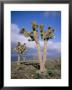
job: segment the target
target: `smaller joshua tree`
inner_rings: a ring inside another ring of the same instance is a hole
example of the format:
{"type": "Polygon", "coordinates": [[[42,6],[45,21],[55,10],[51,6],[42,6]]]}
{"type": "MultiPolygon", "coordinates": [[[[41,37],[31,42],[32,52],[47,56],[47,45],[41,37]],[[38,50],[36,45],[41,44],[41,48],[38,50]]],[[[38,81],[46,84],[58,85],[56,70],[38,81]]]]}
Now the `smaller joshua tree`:
{"type": "Polygon", "coordinates": [[[26,44],[24,44],[26,43],[22,44],[19,42],[18,41],[16,48],[13,48],[13,50],[17,52],[18,56],[18,59],[17,64],[19,65],[20,64],[20,60],[24,58],[22,56],[23,54],[26,50],[26,44]]]}

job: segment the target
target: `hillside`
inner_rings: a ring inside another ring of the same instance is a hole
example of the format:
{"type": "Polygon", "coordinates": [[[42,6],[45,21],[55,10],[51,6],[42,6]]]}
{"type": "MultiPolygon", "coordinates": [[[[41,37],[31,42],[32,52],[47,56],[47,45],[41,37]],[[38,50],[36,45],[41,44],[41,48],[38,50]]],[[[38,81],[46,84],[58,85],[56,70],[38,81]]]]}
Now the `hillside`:
{"type": "Polygon", "coordinates": [[[46,65],[46,67],[47,71],[45,75],[41,75],[38,73],[37,72],[39,69],[39,65],[35,65],[34,63],[38,61],[33,61],[35,60],[31,61],[28,61],[28,63],[31,62],[29,63],[33,63],[33,66],[32,64],[26,64],[22,62],[19,66],[17,66],[17,62],[12,62],[11,67],[11,79],[60,79],[61,77],[61,62],[60,57],[59,59],[51,60],[47,60],[46,65]]]}

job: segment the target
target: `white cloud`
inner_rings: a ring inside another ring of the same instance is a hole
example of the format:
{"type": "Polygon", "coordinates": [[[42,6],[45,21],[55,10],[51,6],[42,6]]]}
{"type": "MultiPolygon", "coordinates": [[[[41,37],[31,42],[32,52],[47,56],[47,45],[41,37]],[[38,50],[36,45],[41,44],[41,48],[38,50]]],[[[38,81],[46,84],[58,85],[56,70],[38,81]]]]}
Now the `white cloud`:
{"type": "Polygon", "coordinates": [[[19,33],[19,27],[15,24],[11,24],[11,32],[14,33],[19,33]]]}
{"type": "MultiPolygon", "coordinates": [[[[50,50],[58,50],[56,51],[61,52],[61,43],[59,42],[48,41],[47,44],[47,49],[50,50]]],[[[44,42],[42,41],[40,41],[40,45],[43,47],[44,46],[44,42]]]]}
{"type": "Polygon", "coordinates": [[[53,50],[58,50],[56,51],[61,52],[61,44],[62,43],[58,42],[49,41],[47,47],[48,45],[48,49],[53,50]]]}
{"type": "Polygon", "coordinates": [[[36,47],[35,42],[29,42],[28,39],[30,39],[25,37],[25,36],[19,34],[20,30],[18,26],[16,24],[12,24],[11,27],[11,42],[13,43],[17,43],[19,41],[23,43],[26,43],[27,47],[35,48],[36,47]]]}
{"type": "MultiPolygon", "coordinates": [[[[36,46],[35,42],[30,42],[29,43],[28,38],[24,37],[24,36],[19,34],[20,29],[19,28],[16,24],[12,24],[11,27],[11,39],[12,43],[17,43],[19,41],[23,43],[26,43],[27,47],[34,48],[36,48],[36,46]]],[[[50,50],[58,50],[56,51],[61,52],[61,43],[59,42],[48,41],[47,45],[47,49],[50,50]]],[[[42,41],[38,41],[40,42],[40,45],[43,49],[44,43],[43,41],[42,41]]]]}

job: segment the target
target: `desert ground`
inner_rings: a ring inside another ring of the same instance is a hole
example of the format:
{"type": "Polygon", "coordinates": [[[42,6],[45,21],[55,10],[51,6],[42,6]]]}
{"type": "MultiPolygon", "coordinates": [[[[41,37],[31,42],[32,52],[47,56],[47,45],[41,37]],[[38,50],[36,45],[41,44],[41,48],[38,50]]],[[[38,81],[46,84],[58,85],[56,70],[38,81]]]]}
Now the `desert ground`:
{"type": "Polygon", "coordinates": [[[19,64],[18,66],[16,61],[11,63],[11,79],[61,79],[61,60],[59,59],[56,59],[52,60],[47,60],[46,63],[46,68],[47,70],[45,75],[41,75],[38,73],[36,72],[39,71],[39,65],[37,61],[35,60],[25,62],[21,62],[20,65],[19,64]]]}

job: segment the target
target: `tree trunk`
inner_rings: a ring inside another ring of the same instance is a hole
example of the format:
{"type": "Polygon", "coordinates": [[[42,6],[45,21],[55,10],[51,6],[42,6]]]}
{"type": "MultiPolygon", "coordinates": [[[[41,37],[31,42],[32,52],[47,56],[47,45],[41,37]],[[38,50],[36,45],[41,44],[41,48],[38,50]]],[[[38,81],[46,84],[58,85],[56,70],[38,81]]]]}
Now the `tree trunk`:
{"type": "Polygon", "coordinates": [[[38,52],[38,56],[40,67],[40,72],[43,72],[43,68],[42,57],[40,47],[40,45],[38,41],[38,34],[35,30],[34,33],[34,37],[37,48],[38,52]]]}
{"type": "Polygon", "coordinates": [[[42,59],[40,48],[40,44],[38,43],[36,43],[38,51],[38,55],[40,66],[40,72],[44,71],[43,70],[42,59]]]}
{"type": "Polygon", "coordinates": [[[20,65],[20,55],[18,53],[18,60],[17,65],[20,65]]]}
{"type": "Polygon", "coordinates": [[[44,44],[44,49],[43,60],[43,71],[44,73],[45,69],[46,58],[47,54],[46,56],[47,52],[46,54],[47,50],[47,41],[45,39],[44,44]]]}

